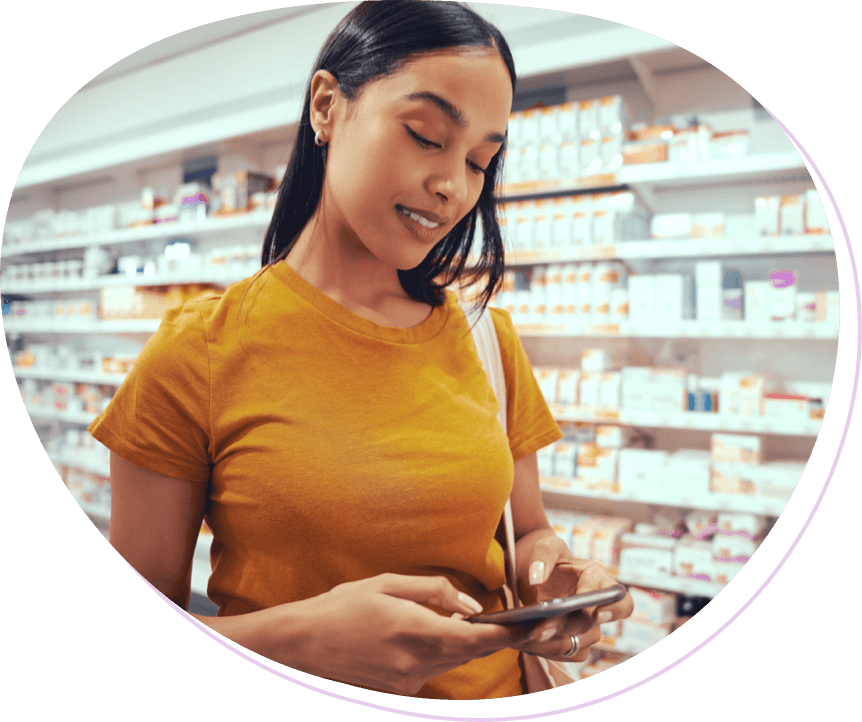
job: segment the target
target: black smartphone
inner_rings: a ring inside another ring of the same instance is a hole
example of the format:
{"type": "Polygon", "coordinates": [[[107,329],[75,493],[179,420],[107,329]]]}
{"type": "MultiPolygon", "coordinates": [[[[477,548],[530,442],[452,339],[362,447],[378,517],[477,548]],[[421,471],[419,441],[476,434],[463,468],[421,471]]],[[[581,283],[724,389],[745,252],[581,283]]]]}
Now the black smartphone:
{"type": "Polygon", "coordinates": [[[511,610],[486,613],[466,617],[466,621],[477,623],[498,624],[502,626],[535,623],[553,617],[578,611],[593,606],[603,606],[621,600],[627,594],[626,586],[619,584],[604,589],[583,593],[568,597],[549,600],[511,610]]]}

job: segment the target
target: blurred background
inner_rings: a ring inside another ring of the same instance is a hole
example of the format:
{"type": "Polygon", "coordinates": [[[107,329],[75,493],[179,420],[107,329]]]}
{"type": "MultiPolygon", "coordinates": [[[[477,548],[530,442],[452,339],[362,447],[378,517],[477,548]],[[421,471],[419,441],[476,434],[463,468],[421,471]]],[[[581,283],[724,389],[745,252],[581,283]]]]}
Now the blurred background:
{"type": "MultiPolygon", "coordinates": [[[[833,245],[822,204],[804,164],[781,128],[743,88],[702,59],[654,36],[597,18],[532,8],[473,4],[501,28],[513,48],[519,79],[510,125],[505,182],[499,193],[509,270],[494,304],[510,312],[565,438],[539,454],[548,517],[576,553],[609,566],[632,590],[637,609],[632,619],[608,625],[582,676],[598,673],[661,640],[706,605],[753,555],[792,494],[812,449],[828,401],[837,348],[838,282],[833,245]]],[[[18,178],[4,225],[0,265],[4,334],[22,398],[59,476],[94,523],[107,535],[110,522],[108,454],[85,429],[110,400],[167,307],[250,275],[259,268],[262,239],[292,144],[304,88],[314,57],[329,32],[354,3],[336,3],[255,13],[202,26],[145,47],[97,75],[60,109],[35,144],[18,178]]],[[[192,612],[214,613],[206,593],[211,535],[203,527],[194,563],[192,612]]]]}

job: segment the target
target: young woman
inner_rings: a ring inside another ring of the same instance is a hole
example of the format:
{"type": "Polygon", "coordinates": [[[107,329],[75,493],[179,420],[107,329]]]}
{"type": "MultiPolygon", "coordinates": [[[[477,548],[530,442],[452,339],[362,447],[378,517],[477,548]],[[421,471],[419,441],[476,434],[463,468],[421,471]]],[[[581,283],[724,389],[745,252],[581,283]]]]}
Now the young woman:
{"type": "Polygon", "coordinates": [[[549,526],[541,502],[535,451],[561,437],[540,393],[508,315],[493,309],[507,384],[508,439],[496,419],[498,405],[482,369],[465,315],[445,284],[464,276],[464,260],[480,218],[485,304],[502,276],[503,251],[493,203],[516,77],[510,51],[498,30],[461,4],[413,1],[363,2],[334,29],[317,60],[305,97],[298,135],[263,251],[263,270],[254,277],[169,311],[110,406],[91,426],[91,433],[111,449],[111,544],[166,597],[187,608],[194,543],[204,517],[214,534],[209,595],[220,607],[218,617],[196,617],[222,635],[277,662],[319,676],[387,692],[441,698],[485,698],[522,694],[521,652],[582,662],[599,637],[598,624],[631,613],[631,598],[574,619],[545,623],[531,633],[464,621],[464,614],[503,609],[504,558],[495,534],[511,491],[520,579],[540,600],[615,584],[607,570],[574,557],[549,526]]]}

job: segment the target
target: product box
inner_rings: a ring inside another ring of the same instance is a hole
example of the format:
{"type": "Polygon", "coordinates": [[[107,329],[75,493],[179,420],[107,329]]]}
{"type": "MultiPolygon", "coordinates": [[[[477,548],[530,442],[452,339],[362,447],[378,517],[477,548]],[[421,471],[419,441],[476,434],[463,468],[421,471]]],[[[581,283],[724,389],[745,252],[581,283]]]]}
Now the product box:
{"type": "Polygon", "coordinates": [[[633,612],[630,619],[641,622],[645,621],[657,625],[661,625],[675,621],[676,617],[677,598],[676,594],[631,586],[628,590],[634,604],[633,612]]]}
{"type": "Polygon", "coordinates": [[[773,285],[768,281],[749,281],[744,283],[744,316],[746,321],[757,323],[770,321],[771,301],[770,292],[773,285]]]}
{"type": "Polygon", "coordinates": [[[806,292],[802,293],[796,292],[796,319],[801,322],[812,322],[816,320],[816,306],[817,300],[816,293],[806,292]]]}
{"type": "Polygon", "coordinates": [[[550,475],[567,479],[575,479],[577,476],[577,467],[578,445],[574,443],[559,441],[553,447],[553,473],[550,475]]]}
{"type": "Polygon", "coordinates": [[[673,489],[683,497],[695,499],[704,499],[710,492],[711,456],[710,451],[695,449],[681,449],[674,452],[667,457],[665,472],[666,486],[673,489]]]}
{"type": "Polygon", "coordinates": [[[803,424],[810,420],[810,399],[802,395],[779,393],[768,393],[763,395],[762,409],[764,418],[780,419],[785,422],[803,424]]]}
{"type": "Polygon", "coordinates": [[[764,395],[766,391],[768,381],[768,377],[764,375],[752,375],[739,378],[738,383],[738,393],[737,397],[738,407],[738,414],[745,416],[762,416],[764,412],[764,395]]]}
{"type": "Polygon", "coordinates": [[[599,447],[621,449],[626,445],[630,436],[630,432],[629,427],[625,427],[614,425],[601,424],[596,426],[596,442],[599,447]]]}
{"type": "Polygon", "coordinates": [[[582,352],[581,359],[581,370],[587,372],[603,372],[612,369],[612,362],[611,357],[608,351],[604,349],[586,349],[582,352]]]}
{"type": "Polygon", "coordinates": [[[555,474],[554,468],[555,456],[555,445],[551,445],[542,448],[536,452],[538,472],[541,477],[553,477],[555,474]]]}
{"type": "Polygon", "coordinates": [[[579,150],[579,145],[573,140],[568,140],[560,143],[557,161],[558,161],[559,177],[566,180],[577,178],[579,174],[580,165],[579,150]]]}
{"type": "Polygon", "coordinates": [[[616,372],[605,372],[601,374],[598,393],[598,408],[609,409],[621,409],[621,385],[622,381],[620,373],[616,372]]]}
{"type": "Polygon", "coordinates": [[[556,106],[557,122],[557,130],[563,141],[575,141],[578,137],[578,107],[576,103],[572,102],[566,102],[556,106]]]}
{"type": "Polygon", "coordinates": [[[805,233],[830,234],[828,218],[820,195],[814,188],[805,192],[805,233]]]}
{"type": "Polygon", "coordinates": [[[575,406],[579,404],[579,388],[581,371],[573,369],[560,369],[558,374],[556,400],[557,404],[568,406],[575,406]]]}
{"type": "Polygon", "coordinates": [[[839,303],[839,296],[838,291],[823,291],[816,293],[816,321],[823,322],[833,325],[838,325],[840,320],[839,303]]]}
{"type": "Polygon", "coordinates": [[[668,160],[668,145],[666,140],[647,140],[646,141],[628,142],[623,144],[622,149],[623,165],[629,165],[649,163],[664,162],[668,160]]]}
{"type": "Polygon", "coordinates": [[[536,379],[540,390],[547,404],[557,403],[557,387],[559,375],[559,370],[555,368],[546,368],[534,367],[534,375],[536,379]]]}
{"type": "Polygon", "coordinates": [[[720,534],[725,535],[734,535],[743,536],[749,539],[755,539],[760,538],[766,528],[766,519],[759,515],[743,513],[720,512],[717,518],[717,529],[720,534]]]}
{"type": "Polygon", "coordinates": [[[741,464],[724,464],[716,461],[713,465],[711,472],[710,490],[714,493],[723,494],[741,494],[752,495],[756,493],[757,489],[755,481],[756,470],[749,465],[741,464]]]}
{"type": "Polygon", "coordinates": [[[692,215],[687,213],[674,213],[672,214],[654,214],[651,220],[651,237],[657,240],[668,239],[666,240],[681,239],[686,239],[690,237],[693,219],[692,215]]]}
{"type": "Polygon", "coordinates": [[[567,197],[561,197],[552,199],[551,206],[551,218],[550,247],[559,248],[569,247],[572,241],[573,205],[567,197]]]}
{"type": "Polygon", "coordinates": [[[617,136],[621,138],[626,122],[627,115],[623,98],[618,95],[600,97],[597,102],[598,110],[598,125],[603,135],[608,136],[617,136]]]}
{"type": "Polygon", "coordinates": [[[780,231],[781,235],[802,235],[805,231],[805,195],[787,195],[781,197],[780,204],[780,231]]]}
{"type": "Polygon", "coordinates": [[[668,636],[673,631],[673,624],[658,625],[637,621],[630,618],[621,621],[622,633],[618,642],[620,646],[635,653],[640,653],[668,636]]]}
{"type": "Polygon", "coordinates": [[[617,323],[626,321],[629,317],[629,293],[627,289],[612,289],[610,297],[610,317],[609,319],[611,323],[617,323]]]}
{"type": "Polygon", "coordinates": [[[539,146],[538,155],[538,178],[543,180],[550,179],[555,179],[560,177],[559,168],[559,147],[555,144],[544,144],[539,146]]]}
{"type": "Polygon", "coordinates": [[[663,485],[663,479],[666,472],[667,452],[659,450],[624,448],[619,453],[618,481],[621,494],[637,496],[657,492],[663,485]]]}
{"type": "Polygon", "coordinates": [[[539,199],[532,202],[532,206],[534,214],[533,219],[533,224],[532,249],[537,250],[541,250],[549,248],[551,244],[551,223],[552,207],[549,201],[545,199],[539,199]]]}
{"type": "Polygon", "coordinates": [[[690,535],[685,535],[677,541],[674,554],[674,572],[677,576],[708,581],[712,579],[715,573],[714,564],[713,544],[709,541],[697,539],[690,535]]]}
{"type": "Polygon", "coordinates": [[[634,323],[654,323],[656,316],[656,277],[652,275],[633,275],[628,278],[629,304],[629,318],[634,323]]]}
{"type": "Polygon", "coordinates": [[[690,239],[718,239],[725,237],[725,229],[726,223],[725,214],[720,213],[693,214],[689,235],[690,239]]]}
{"type": "Polygon", "coordinates": [[[739,572],[744,565],[744,562],[728,561],[715,560],[714,564],[715,572],[715,576],[714,581],[725,584],[729,583],[739,572]]]}
{"type": "Polygon", "coordinates": [[[622,535],[631,530],[633,523],[632,519],[615,517],[599,517],[599,521],[595,528],[591,539],[590,554],[588,558],[603,566],[610,568],[617,568],[619,564],[619,555],[622,535]]]}
{"type": "Polygon", "coordinates": [[[655,302],[655,314],[657,319],[678,321],[693,318],[693,286],[691,277],[678,274],[658,274],[654,276],[655,302]]]}
{"type": "Polygon", "coordinates": [[[641,575],[669,575],[673,568],[673,563],[676,540],[672,538],[630,532],[622,535],[619,562],[620,576],[631,577],[641,575]]]}
{"type": "Polygon", "coordinates": [[[622,384],[621,393],[621,408],[629,410],[649,410],[651,406],[651,391],[652,367],[624,367],[621,371],[622,384]]]}
{"type": "Polygon", "coordinates": [[[760,541],[749,539],[743,536],[718,534],[712,539],[713,555],[717,561],[744,562],[748,561],[760,545],[760,541]]]}
{"type": "Polygon", "coordinates": [[[685,519],[686,526],[690,534],[695,538],[701,540],[706,540],[711,538],[718,528],[718,516],[715,512],[697,510],[688,514],[685,519]]]}
{"type": "Polygon", "coordinates": [[[599,105],[597,100],[588,100],[580,102],[578,109],[578,134],[581,139],[591,139],[595,140],[601,137],[601,127],[599,113],[599,105]]]}
{"type": "Polygon", "coordinates": [[[687,387],[688,377],[687,369],[682,368],[652,368],[649,393],[650,393],[649,408],[657,412],[677,412],[686,410],[688,399],[688,391],[687,387]]]}
{"type": "Polygon", "coordinates": [[[538,139],[541,143],[554,144],[559,143],[560,137],[558,126],[558,115],[556,106],[546,106],[538,109],[537,113],[539,129],[539,137],[538,139]]]}
{"type": "Polygon", "coordinates": [[[761,466],[758,470],[755,481],[757,494],[764,497],[788,500],[798,484],[804,471],[805,464],[796,462],[770,462],[761,466]]]}
{"type": "Polygon", "coordinates": [[[602,167],[601,145],[600,140],[591,138],[581,140],[579,151],[580,176],[590,176],[598,174],[602,167]]]}
{"type": "Polygon", "coordinates": [[[755,198],[755,223],[757,235],[764,236],[778,236],[780,228],[780,218],[781,196],[767,196],[755,198]]]}
{"type": "Polygon", "coordinates": [[[743,156],[748,154],[749,148],[749,135],[747,131],[742,130],[713,133],[709,143],[710,152],[710,157],[715,158],[730,158],[743,156]]]}
{"type": "Polygon", "coordinates": [[[724,265],[719,261],[701,261],[695,263],[695,280],[699,294],[702,287],[713,287],[722,288],[724,276],[724,265]]]}
{"type": "Polygon", "coordinates": [[[669,142],[669,158],[670,162],[693,163],[709,158],[709,144],[712,134],[711,130],[708,126],[703,125],[695,127],[679,129],[669,142]]]}
{"type": "Polygon", "coordinates": [[[769,291],[769,315],[772,321],[783,320],[791,320],[795,318],[796,308],[796,292],[797,288],[796,273],[790,270],[783,270],[770,273],[770,279],[771,287],[769,291]]]}
{"type": "Polygon", "coordinates": [[[623,140],[622,135],[606,135],[601,138],[600,143],[601,173],[615,173],[623,166],[623,140]]]}
{"type": "Polygon", "coordinates": [[[711,455],[714,463],[734,463],[759,464],[763,462],[763,441],[760,436],[736,434],[712,433],[711,438],[711,455]]]}
{"type": "Polygon", "coordinates": [[[166,310],[170,307],[166,291],[153,288],[141,287],[113,287],[100,289],[99,317],[104,320],[129,319],[160,319],[166,310]]]}

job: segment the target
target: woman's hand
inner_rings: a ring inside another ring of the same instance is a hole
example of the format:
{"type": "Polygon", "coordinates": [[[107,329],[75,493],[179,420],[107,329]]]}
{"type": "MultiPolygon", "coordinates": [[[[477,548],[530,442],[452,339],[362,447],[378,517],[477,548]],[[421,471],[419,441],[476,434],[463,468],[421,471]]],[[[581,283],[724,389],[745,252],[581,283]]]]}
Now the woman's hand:
{"type": "MultiPolygon", "coordinates": [[[[605,588],[618,584],[617,580],[603,567],[593,562],[575,558],[563,541],[551,531],[538,529],[522,537],[517,543],[516,557],[518,561],[519,593],[524,603],[539,602],[605,588]]],[[[550,619],[537,625],[530,634],[526,642],[517,646],[523,651],[559,661],[584,662],[589,656],[591,646],[601,639],[600,624],[629,617],[632,612],[634,603],[627,593],[623,599],[612,604],[550,619]],[[570,657],[565,654],[572,649],[572,638],[576,634],[580,650],[570,657]]]]}
{"type": "Polygon", "coordinates": [[[342,584],[319,596],[236,617],[197,618],[231,639],[275,661],[317,676],[402,695],[416,694],[430,679],[472,660],[514,645],[515,633],[498,625],[472,624],[460,618],[482,610],[476,601],[461,593],[444,577],[420,577],[384,574],[373,578],[342,584]],[[421,602],[453,612],[452,616],[444,616],[417,603],[421,602]]]}

